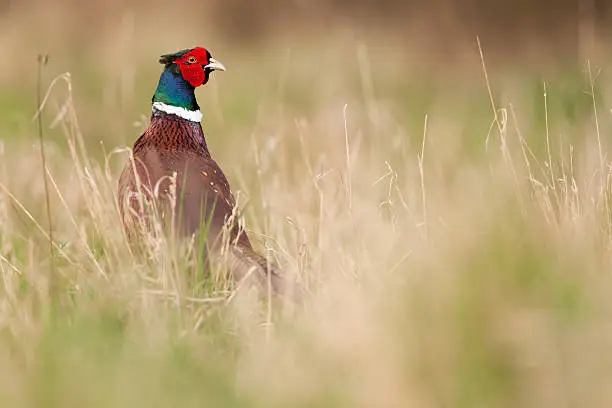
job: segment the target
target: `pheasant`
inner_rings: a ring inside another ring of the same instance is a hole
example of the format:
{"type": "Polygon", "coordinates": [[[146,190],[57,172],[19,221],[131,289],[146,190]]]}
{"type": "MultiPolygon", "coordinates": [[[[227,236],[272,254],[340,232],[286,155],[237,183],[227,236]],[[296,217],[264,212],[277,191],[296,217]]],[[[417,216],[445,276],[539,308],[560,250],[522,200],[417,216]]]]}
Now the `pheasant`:
{"type": "Polygon", "coordinates": [[[247,235],[236,220],[236,204],[227,179],[222,170],[211,156],[200,122],[203,117],[194,94],[195,88],[206,84],[214,70],[225,71],[225,67],[204,48],[198,47],[160,56],[159,61],[164,67],[156,90],[152,99],[152,112],[150,124],[133,146],[133,160],[127,163],[120,177],[118,185],[118,198],[121,217],[129,241],[134,241],[147,225],[148,216],[153,213],[162,220],[162,224],[170,224],[179,236],[189,236],[205,240],[203,247],[209,256],[211,251],[219,252],[225,242],[229,259],[229,267],[234,279],[240,280],[253,273],[263,285],[270,281],[273,290],[279,292],[281,283],[280,274],[261,255],[254,251],[247,235]]]}

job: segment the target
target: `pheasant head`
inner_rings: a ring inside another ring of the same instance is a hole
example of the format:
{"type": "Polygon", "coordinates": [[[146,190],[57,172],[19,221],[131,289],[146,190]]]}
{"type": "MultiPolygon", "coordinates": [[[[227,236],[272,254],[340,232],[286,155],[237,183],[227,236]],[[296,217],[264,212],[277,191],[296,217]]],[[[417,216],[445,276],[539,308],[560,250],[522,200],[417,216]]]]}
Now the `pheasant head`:
{"type": "Polygon", "coordinates": [[[224,71],[225,67],[211,56],[210,52],[204,48],[199,47],[191,49],[183,50],[171,54],[161,55],[159,62],[164,65],[164,70],[161,75],[158,86],[152,100],[154,108],[169,113],[176,114],[186,119],[199,122],[202,118],[194,93],[195,88],[207,83],[212,72],[216,70],[224,71]]]}

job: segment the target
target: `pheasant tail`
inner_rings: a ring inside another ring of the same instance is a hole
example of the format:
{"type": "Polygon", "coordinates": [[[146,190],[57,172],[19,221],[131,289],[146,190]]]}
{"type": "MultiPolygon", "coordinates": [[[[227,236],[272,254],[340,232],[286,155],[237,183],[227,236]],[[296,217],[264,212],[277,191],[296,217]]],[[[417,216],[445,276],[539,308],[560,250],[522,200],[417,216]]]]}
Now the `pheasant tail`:
{"type": "Polygon", "coordinates": [[[235,279],[239,282],[248,280],[254,277],[258,284],[264,287],[270,287],[273,293],[285,293],[284,282],[277,268],[271,264],[268,260],[253,250],[244,246],[233,246],[229,248],[228,265],[235,279]]]}

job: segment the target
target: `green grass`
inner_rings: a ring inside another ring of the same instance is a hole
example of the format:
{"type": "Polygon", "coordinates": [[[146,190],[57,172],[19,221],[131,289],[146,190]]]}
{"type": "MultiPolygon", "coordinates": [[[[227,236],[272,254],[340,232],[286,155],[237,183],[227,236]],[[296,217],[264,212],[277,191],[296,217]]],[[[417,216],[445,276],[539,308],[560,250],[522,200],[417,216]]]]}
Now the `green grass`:
{"type": "Polygon", "coordinates": [[[608,64],[593,82],[600,131],[597,135],[589,78],[581,67],[545,70],[488,71],[500,123],[497,127],[481,70],[448,74],[404,61],[401,48],[371,42],[364,48],[348,40],[296,45],[290,52],[273,44],[256,54],[219,48],[215,56],[229,67],[198,92],[211,152],[225,170],[238,197],[253,241],[307,290],[302,304],[263,300],[247,289],[238,290],[221,276],[212,279],[194,275],[186,250],[152,238],[146,262],[131,255],[122,232],[115,197],[116,180],[128,154],[112,150],[130,145],[141,133],[140,114],[148,115],[150,98],[157,80],[156,56],[142,50],[128,67],[108,63],[114,44],[86,54],[72,67],[72,107],[53,130],[47,127],[69,95],[63,82],[52,91],[45,117],[55,243],[53,269],[49,258],[42,177],[31,93],[8,79],[0,82],[0,313],[0,406],[174,407],[178,406],[277,407],[506,407],[609,406],[610,348],[608,325],[611,308],[610,243],[612,227],[608,158],[610,126],[608,64]],[[120,84],[131,71],[135,80],[120,84]]]}

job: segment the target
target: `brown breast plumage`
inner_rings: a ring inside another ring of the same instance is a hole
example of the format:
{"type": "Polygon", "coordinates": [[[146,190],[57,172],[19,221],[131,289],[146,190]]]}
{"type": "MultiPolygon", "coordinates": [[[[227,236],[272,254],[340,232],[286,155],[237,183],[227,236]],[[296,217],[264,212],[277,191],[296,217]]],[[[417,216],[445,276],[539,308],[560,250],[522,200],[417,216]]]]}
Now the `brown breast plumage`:
{"type": "Polygon", "coordinates": [[[235,201],[228,182],[222,171],[209,153],[200,124],[187,121],[177,116],[155,111],[150,126],[134,145],[133,158],[124,169],[119,182],[119,205],[123,221],[129,231],[134,231],[148,209],[154,208],[163,221],[173,221],[180,234],[193,234],[203,230],[207,232],[207,241],[211,243],[219,240],[225,224],[229,222],[233,227],[228,229],[231,241],[250,249],[251,245],[245,232],[240,229],[235,218],[235,201]]]}

